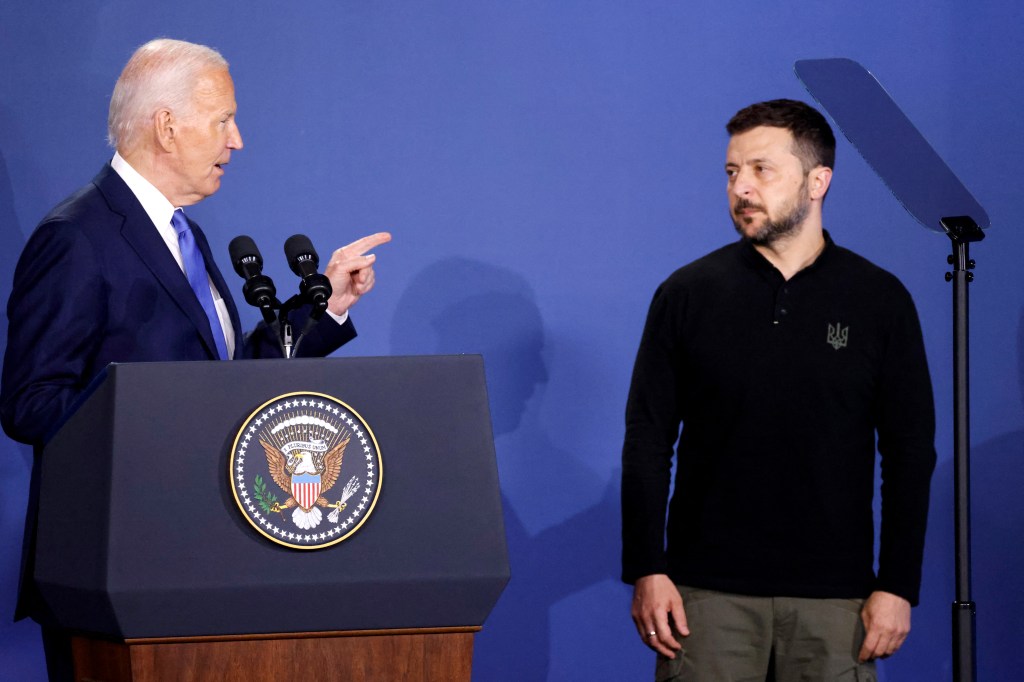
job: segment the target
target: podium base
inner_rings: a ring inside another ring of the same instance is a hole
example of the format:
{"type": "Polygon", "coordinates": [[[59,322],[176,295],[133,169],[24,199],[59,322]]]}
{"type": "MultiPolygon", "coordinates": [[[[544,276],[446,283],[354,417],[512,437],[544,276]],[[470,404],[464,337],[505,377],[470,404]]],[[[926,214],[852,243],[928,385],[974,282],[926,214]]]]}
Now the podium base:
{"type": "Polygon", "coordinates": [[[313,679],[376,682],[387,680],[434,682],[471,682],[473,637],[480,627],[246,635],[214,637],[132,639],[113,641],[82,636],[71,637],[76,682],[198,682],[208,680],[223,682],[279,682],[284,679],[313,679]]]}

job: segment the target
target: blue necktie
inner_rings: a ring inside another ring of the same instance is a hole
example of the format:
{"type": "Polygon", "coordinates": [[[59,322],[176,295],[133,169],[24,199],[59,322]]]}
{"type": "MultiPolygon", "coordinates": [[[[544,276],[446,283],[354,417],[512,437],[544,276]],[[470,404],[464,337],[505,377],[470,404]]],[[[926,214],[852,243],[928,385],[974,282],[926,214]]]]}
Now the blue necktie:
{"type": "Polygon", "coordinates": [[[213,299],[203,256],[197,246],[189,224],[183,212],[179,209],[174,211],[171,222],[177,233],[186,276],[208,319],[219,357],[223,360],[228,358],[225,338],[213,299]]]}

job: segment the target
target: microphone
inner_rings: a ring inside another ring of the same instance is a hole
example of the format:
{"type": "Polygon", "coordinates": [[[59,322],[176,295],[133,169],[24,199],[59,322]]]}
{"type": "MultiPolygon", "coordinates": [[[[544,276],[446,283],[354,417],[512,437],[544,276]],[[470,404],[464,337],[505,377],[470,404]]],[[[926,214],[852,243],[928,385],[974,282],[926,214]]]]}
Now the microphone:
{"type": "Polygon", "coordinates": [[[276,320],[273,310],[280,307],[280,303],[276,298],[276,289],[270,277],[262,274],[263,259],[254,241],[248,235],[242,235],[233,239],[229,245],[229,252],[232,263],[237,274],[247,281],[243,286],[243,295],[247,303],[259,308],[268,324],[273,324],[276,320]]]}
{"type": "Polygon", "coordinates": [[[235,270],[237,274],[246,280],[243,290],[243,294],[247,303],[260,308],[273,305],[276,295],[276,289],[270,277],[262,274],[263,259],[253,239],[246,235],[242,235],[233,239],[229,245],[229,254],[235,270]]]}
{"type": "Polygon", "coordinates": [[[286,240],[284,250],[290,269],[303,280],[300,285],[300,292],[305,299],[313,305],[313,315],[317,318],[326,310],[328,301],[332,293],[332,287],[330,281],[325,275],[318,273],[319,258],[309,238],[301,234],[296,234],[286,240]]]}

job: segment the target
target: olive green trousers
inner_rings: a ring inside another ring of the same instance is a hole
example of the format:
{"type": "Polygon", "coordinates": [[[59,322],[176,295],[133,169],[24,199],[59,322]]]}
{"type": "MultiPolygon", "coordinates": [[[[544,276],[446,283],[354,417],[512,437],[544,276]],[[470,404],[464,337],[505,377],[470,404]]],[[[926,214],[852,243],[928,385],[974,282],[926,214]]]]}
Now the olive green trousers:
{"type": "Polygon", "coordinates": [[[860,615],[863,599],[824,599],[745,596],[679,586],[690,635],[682,638],[673,628],[673,633],[683,648],[673,660],[658,655],[656,682],[877,682],[874,662],[858,663],[857,657],[865,635],[860,615]]]}

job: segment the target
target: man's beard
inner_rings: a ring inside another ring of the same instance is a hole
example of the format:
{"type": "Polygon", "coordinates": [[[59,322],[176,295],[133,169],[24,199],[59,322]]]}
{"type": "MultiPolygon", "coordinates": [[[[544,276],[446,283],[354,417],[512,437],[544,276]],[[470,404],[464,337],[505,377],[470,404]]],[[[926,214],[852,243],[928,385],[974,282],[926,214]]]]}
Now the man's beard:
{"type": "Polygon", "coordinates": [[[760,246],[770,246],[785,238],[793,236],[798,232],[809,212],[811,203],[809,198],[805,194],[805,186],[802,186],[797,196],[796,205],[777,219],[766,218],[764,224],[752,235],[746,235],[744,231],[743,217],[737,214],[740,210],[752,208],[762,211],[767,217],[767,211],[763,206],[755,204],[745,199],[740,199],[733,208],[731,215],[735,227],[738,233],[749,240],[752,244],[760,246]]]}

